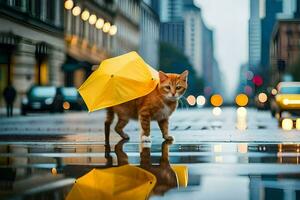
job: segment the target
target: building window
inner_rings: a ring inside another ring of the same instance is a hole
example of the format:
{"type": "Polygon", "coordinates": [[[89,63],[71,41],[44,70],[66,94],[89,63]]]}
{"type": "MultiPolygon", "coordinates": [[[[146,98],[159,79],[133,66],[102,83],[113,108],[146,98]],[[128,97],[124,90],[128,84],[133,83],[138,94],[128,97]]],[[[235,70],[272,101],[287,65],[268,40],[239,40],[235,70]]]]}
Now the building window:
{"type": "Polygon", "coordinates": [[[47,16],[46,14],[47,21],[52,22],[54,25],[55,13],[55,4],[54,6],[55,1],[51,0],[47,0],[47,16]]]}
{"type": "Polygon", "coordinates": [[[32,9],[36,10],[34,12],[36,17],[40,18],[41,16],[41,1],[39,0],[34,0],[34,8],[32,9]]]}

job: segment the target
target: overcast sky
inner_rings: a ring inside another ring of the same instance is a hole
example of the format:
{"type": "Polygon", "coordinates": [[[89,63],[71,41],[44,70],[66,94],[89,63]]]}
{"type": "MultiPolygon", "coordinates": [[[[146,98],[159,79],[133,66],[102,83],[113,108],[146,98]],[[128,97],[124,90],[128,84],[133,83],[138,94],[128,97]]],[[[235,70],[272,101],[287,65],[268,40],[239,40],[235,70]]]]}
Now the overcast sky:
{"type": "Polygon", "coordinates": [[[214,30],[215,48],[215,56],[219,63],[219,66],[224,77],[225,88],[227,88],[226,94],[230,99],[227,100],[232,100],[238,82],[239,72],[240,65],[248,61],[248,30],[249,8],[249,4],[248,0],[194,0],[197,6],[201,7],[202,11],[202,15],[207,26],[214,30]]]}

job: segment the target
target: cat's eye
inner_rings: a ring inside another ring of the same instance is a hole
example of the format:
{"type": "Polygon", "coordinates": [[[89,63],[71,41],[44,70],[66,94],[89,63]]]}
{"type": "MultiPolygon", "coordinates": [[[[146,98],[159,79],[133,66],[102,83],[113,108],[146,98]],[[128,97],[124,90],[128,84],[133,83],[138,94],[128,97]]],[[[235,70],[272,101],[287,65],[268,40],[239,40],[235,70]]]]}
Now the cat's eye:
{"type": "Polygon", "coordinates": [[[179,90],[183,87],[179,86],[178,86],[177,85],[176,90],[179,90]]]}
{"type": "Polygon", "coordinates": [[[169,86],[165,86],[165,89],[170,90],[172,88],[169,86]]]}

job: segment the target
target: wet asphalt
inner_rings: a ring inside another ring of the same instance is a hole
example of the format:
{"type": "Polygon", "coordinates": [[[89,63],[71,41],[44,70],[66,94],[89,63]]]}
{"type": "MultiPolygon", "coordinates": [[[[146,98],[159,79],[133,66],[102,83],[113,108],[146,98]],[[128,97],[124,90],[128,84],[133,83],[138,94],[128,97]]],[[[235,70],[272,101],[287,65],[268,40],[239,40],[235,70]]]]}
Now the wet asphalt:
{"type": "Polygon", "coordinates": [[[133,122],[125,129],[132,138],[128,141],[121,140],[112,130],[109,142],[105,140],[103,126],[104,112],[99,112],[94,114],[78,113],[68,113],[61,115],[53,115],[41,114],[24,117],[19,116],[12,119],[0,118],[0,199],[65,199],[70,192],[76,179],[84,175],[94,168],[101,169],[113,168],[127,164],[145,169],[155,175],[157,179],[157,183],[148,198],[153,199],[273,199],[300,199],[300,132],[296,130],[284,131],[279,128],[276,120],[270,117],[268,112],[248,109],[246,130],[237,127],[237,117],[235,108],[225,108],[221,116],[213,116],[210,109],[196,110],[182,110],[177,112],[171,120],[171,131],[176,138],[173,143],[164,142],[156,125],[152,124],[152,145],[140,143],[137,122],[133,122]],[[172,166],[184,166],[186,175],[186,185],[180,184],[178,173],[175,185],[169,177],[173,174],[172,166]]]}

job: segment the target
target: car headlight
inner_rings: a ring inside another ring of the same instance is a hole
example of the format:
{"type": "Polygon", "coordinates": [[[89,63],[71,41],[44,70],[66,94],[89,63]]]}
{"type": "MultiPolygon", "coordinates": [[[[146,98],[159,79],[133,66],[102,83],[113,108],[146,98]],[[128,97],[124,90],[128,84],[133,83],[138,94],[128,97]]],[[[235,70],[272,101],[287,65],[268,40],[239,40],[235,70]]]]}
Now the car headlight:
{"type": "Polygon", "coordinates": [[[22,100],[22,104],[27,105],[28,103],[28,98],[26,97],[25,96],[22,100]]]}
{"type": "Polygon", "coordinates": [[[283,103],[284,105],[288,105],[289,104],[289,100],[287,99],[283,99],[283,103]]]}
{"type": "Polygon", "coordinates": [[[53,103],[54,99],[55,98],[48,98],[45,100],[45,104],[49,105],[53,103]]]}

